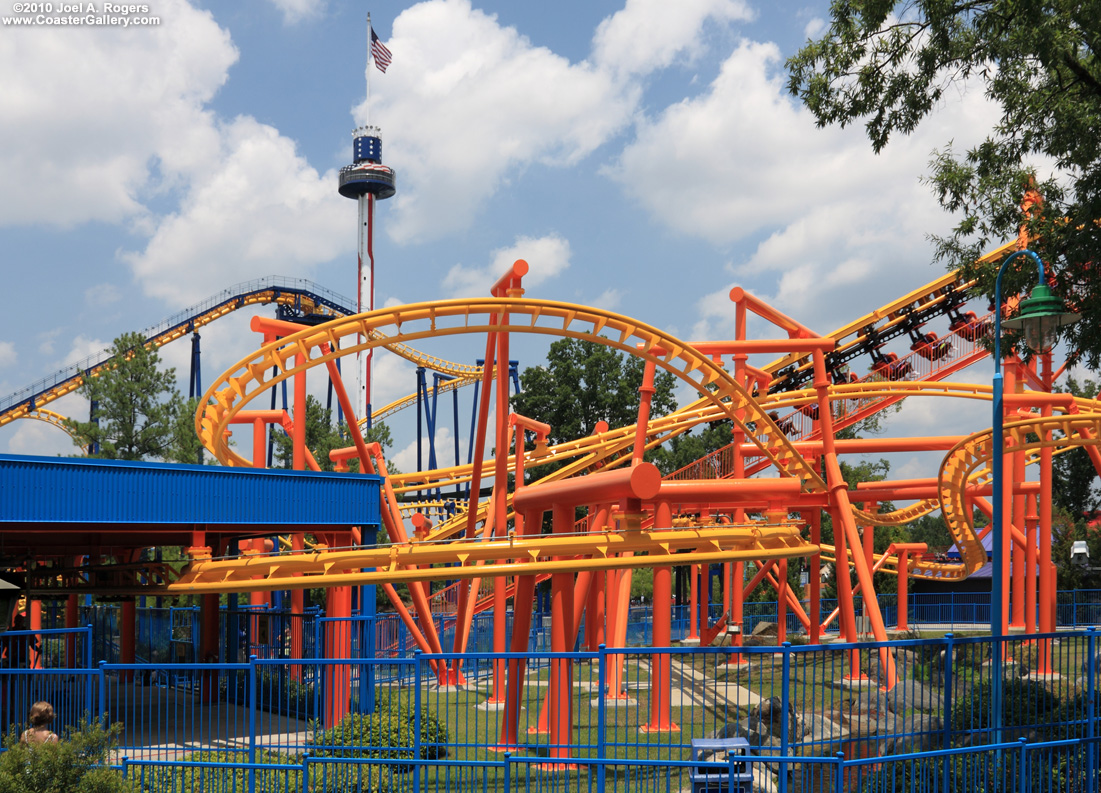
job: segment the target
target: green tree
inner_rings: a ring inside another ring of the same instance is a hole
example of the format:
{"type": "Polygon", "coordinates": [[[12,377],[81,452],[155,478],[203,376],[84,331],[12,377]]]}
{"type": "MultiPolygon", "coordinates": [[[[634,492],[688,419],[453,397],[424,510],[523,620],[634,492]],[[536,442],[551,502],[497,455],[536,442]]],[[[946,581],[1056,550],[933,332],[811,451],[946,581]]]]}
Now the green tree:
{"type": "MultiPolygon", "coordinates": [[[[1084,318],[1065,332],[1071,346],[1093,370],[1101,360],[1101,271],[1096,264],[1101,244],[1101,150],[1097,130],[1101,122],[1101,9],[1096,2],[1065,0],[833,0],[830,27],[820,39],[808,42],[788,63],[790,91],[803,101],[821,125],[863,122],[874,151],[881,151],[894,133],[908,134],[945,98],[977,83],[1002,110],[1001,118],[983,142],[966,151],[956,153],[951,143],[933,154],[928,181],[944,209],[955,214],[957,222],[950,236],[935,238],[938,258],[979,278],[982,292],[992,294],[995,266],[975,266],[978,255],[1017,235],[1022,221],[1027,224],[1032,246],[1046,262],[1058,265],[1054,287],[1084,318]],[[1023,213],[1020,205],[1026,191],[1035,187],[1044,201],[1042,210],[1023,213]],[[1037,174],[1036,161],[1051,169],[1047,179],[1037,174]]],[[[1005,294],[1017,294],[1035,284],[1035,268],[1022,258],[1004,280],[1005,294]]]]}
{"type": "Polygon", "coordinates": [[[162,371],[158,368],[161,361],[155,345],[146,346],[140,333],[127,333],[118,337],[112,345],[113,367],[94,377],[88,378],[79,391],[94,405],[90,422],[66,420],[67,425],[75,434],[74,443],[83,449],[97,443],[99,450],[95,456],[107,459],[135,460],[168,458],[177,437],[178,418],[184,404],[176,391],[175,369],[171,368],[162,371]]]}
{"type": "MultiPolygon", "coordinates": [[[[593,341],[562,338],[550,345],[545,366],[529,367],[520,375],[522,390],[512,398],[513,411],[551,425],[550,443],[555,444],[592,434],[598,421],[606,421],[612,429],[633,424],[637,421],[640,388],[643,380],[644,363],[641,358],[626,355],[593,341]]],[[[655,375],[655,390],[651,402],[651,418],[665,415],[677,408],[673,392],[676,379],[671,373],[660,371],[655,375]]]]}
{"type": "Polygon", "coordinates": [[[181,401],[181,405],[174,422],[172,440],[164,458],[172,462],[195,464],[202,464],[202,456],[203,446],[195,430],[194,419],[199,403],[198,398],[191,398],[186,401],[181,401]]]}
{"type": "MultiPolygon", "coordinates": [[[[1053,502],[1056,507],[1064,511],[1076,522],[1101,510],[1101,480],[1085,448],[1080,447],[1068,452],[1056,455],[1053,460],[1053,502]]],[[[1087,379],[1080,383],[1070,376],[1065,390],[1079,397],[1095,398],[1098,393],[1100,384],[1087,379]]]]}
{"type": "MultiPolygon", "coordinates": [[[[328,454],[333,450],[349,447],[353,444],[346,423],[337,426],[333,420],[332,411],[324,407],[319,400],[312,395],[308,395],[306,409],[306,446],[313,454],[320,468],[325,471],[331,471],[335,468],[328,454]]],[[[293,441],[282,429],[276,429],[273,436],[275,447],[273,465],[278,468],[291,468],[293,463],[293,441]]],[[[378,442],[385,451],[393,445],[389,427],[382,421],[363,433],[366,443],[378,442]]],[[[349,460],[349,470],[358,471],[359,467],[358,458],[349,460]]],[[[399,472],[388,464],[388,469],[391,474],[399,472]]]]}
{"type": "Polygon", "coordinates": [[[710,423],[691,432],[673,438],[667,443],[654,451],[653,460],[664,475],[681,469],[717,450],[732,443],[732,422],[725,420],[710,423]]]}

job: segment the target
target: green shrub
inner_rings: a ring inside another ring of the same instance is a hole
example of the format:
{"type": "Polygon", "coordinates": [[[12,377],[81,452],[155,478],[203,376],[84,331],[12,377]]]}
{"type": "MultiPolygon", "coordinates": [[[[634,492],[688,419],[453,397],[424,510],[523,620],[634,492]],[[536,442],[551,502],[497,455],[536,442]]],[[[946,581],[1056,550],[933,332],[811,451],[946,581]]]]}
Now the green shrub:
{"type": "MultiPolygon", "coordinates": [[[[1003,728],[1030,727],[1042,732],[1052,725],[1054,715],[1059,711],[1060,699],[1042,683],[1028,679],[1013,678],[1005,680],[1003,687],[1003,728]]],[[[952,727],[954,732],[960,733],[990,728],[990,706],[991,686],[988,680],[971,688],[969,692],[956,698],[952,711],[952,727]]]]}
{"type": "Polygon", "coordinates": [[[111,751],[116,745],[122,726],[117,724],[106,730],[83,721],[76,729],[69,729],[59,742],[29,746],[20,744],[14,730],[5,741],[6,750],[0,758],[0,793],[138,793],[139,789],[132,781],[123,779],[120,773],[105,766],[110,760],[111,751]]]}
{"type": "MultiPolygon", "coordinates": [[[[145,773],[144,793],[175,793],[179,791],[248,791],[249,770],[239,768],[182,767],[152,768],[145,773]]],[[[285,770],[256,770],[256,793],[284,793],[289,790],[295,791],[301,789],[300,759],[296,756],[270,751],[257,751],[254,761],[259,764],[296,766],[285,770]]],[[[183,759],[188,762],[243,763],[249,760],[246,752],[198,751],[189,754],[183,759]]]]}
{"type": "MultiPolygon", "coordinates": [[[[311,758],[381,758],[393,761],[413,760],[415,715],[412,695],[401,696],[382,691],[376,695],[375,711],[370,714],[349,713],[338,725],[318,733],[312,742],[311,758]]],[[[352,789],[390,791],[394,775],[408,771],[413,765],[408,762],[394,762],[375,764],[317,763],[311,762],[310,789],[325,792],[352,789]]],[[[445,755],[449,736],[447,729],[426,705],[422,705],[419,754],[421,759],[437,759],[445,755]]]]}

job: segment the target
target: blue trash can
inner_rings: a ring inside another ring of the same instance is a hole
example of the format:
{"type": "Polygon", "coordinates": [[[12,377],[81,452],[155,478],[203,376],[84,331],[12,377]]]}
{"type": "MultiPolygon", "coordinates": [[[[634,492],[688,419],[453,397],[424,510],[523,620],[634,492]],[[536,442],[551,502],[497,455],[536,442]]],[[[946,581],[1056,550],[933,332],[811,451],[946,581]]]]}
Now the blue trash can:
{"type": "Polygon", "coordinates": [[[749,745],[747,739],[736,737],[723,739],[692,739],[691,744],[691,757],[693,762],[726,762],[727,768],[721,771],[714,769],[693,769],[690,775],[693,793],[727,793],[732,790],[738,793],[752,793],[752,763],[749,759],[749,745]],[[739,756],[743,758],[734,762],[732,780],[729,763],[729,755],[739,756]],[[701,758],[706,754],[715,756],[707,761],[701,758]]]}

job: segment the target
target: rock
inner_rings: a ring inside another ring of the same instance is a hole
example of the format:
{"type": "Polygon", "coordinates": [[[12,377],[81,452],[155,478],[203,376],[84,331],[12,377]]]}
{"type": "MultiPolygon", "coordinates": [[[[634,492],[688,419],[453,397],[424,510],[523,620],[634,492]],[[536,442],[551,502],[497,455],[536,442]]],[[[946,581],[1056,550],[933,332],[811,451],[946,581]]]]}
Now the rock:
{"type": "Polygon", "coordinates": [[[726,739],[738,737],[745,737],[749,731],[748,726],[744,727],[738,722],[728,723],[706,735],[705,737],[711,739],[726,739]]]}
{"type": "Polygon", "coordinates": [[[854,714],[847,720],[847,726],[851,737],[873,737],[879,734],[879,721],[876,719],[864,714],[854,714]]]}
{"type": "Polygon", "coordinates": [[[795,711],[794,704],[788,702],[787,719],[784,718],[782,700],[778,697],[771,697],[761,701],[759,705],[751,707],[749,717],[749,727],[764,734],[778,738],[782,735],[783,730],[787,730],[789,742],[794,742],[802,733],[795,711]]]}
{"type": "MultiPolygon", "coordinates": [[[[1017,728],[1003,728],[1002,733],[1002,743],[1019,741],[1023,737],[1027,743],[1039,743],[1045,740],[1044,736],[1032,729],[1016,727],[1017,728]]],[[[967,733],[954,742],[953,746],[965,748],[982,745],[991,741],[991,737],[985,734],[967,733]]]]}
{"type": "Polygon", "coordinates": [[[775,793],[778,788],[776,777],[768,770],[760,764],[754,764],[752,771],[753,781],[753,790],[756,793],[775,793]]]}
{"type": "Polygon", "coordinates": [[[809,741],[817,742],[831,740],[839,740],[848,737],[849,731],[843,726],[822,715],[811,713],[804,718],[804,729],[802,737],[803,744],[809,741]]]}
{"type": "Polygon", "coordinates": [[[883,756],[929,751],[942,748],[943,744],[943,723],[939,718],[925,714],[920,714],[906,721],[906,735],[897,736],[886,741],[883,752],[883,756]]]}
{"type": "Polygon", "coordinates": [[[778,625],[777,623],[762,621],[755,626],[750,635],[755,637],[766,636],[776,637],[779,633],[778,625]]]}
{"type": "Polygon", "coordinates": [[[927,712],[938,712],[943,708],[944,696],[942,691],[912,680],[901,680],[886,696],[888,705],[894,713],[903,713],[908,710],[927,712]]]}

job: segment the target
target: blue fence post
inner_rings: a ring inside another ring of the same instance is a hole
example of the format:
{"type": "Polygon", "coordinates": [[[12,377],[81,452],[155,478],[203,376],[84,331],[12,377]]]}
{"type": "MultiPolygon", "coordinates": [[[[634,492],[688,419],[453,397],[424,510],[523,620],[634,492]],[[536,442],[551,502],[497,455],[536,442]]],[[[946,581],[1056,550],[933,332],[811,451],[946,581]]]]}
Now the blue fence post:
{"type": "Polygon", "coordinates": [[[844,772],[845,758],[843,752],[837,752],[835,756],[836,762],[836,776],[834,786],[834,790],[839,792],[844,790],[844,772]]]}
{"type": "Polygon", "coordinates": [[[1095,703],[1096,691],[1096,675],[1097,671],[1096,656],[1097,651],[1096,642],[1097,635],[1094,628],[1090,626],[1087,633],[1087,702],[1086,725],[1086,766],[1088,790],[1097,790],[1097,781],[1095,773],[1095,758],[1097,749],[1095,725],[1096,711],[1095,703]]]}
{"type": "Polygon", "coordinates": [[[121,764],[122,776],[124,779],[128,778],[129,773],[128,756],[124,754],[121,759],[121,764]]]}
{"type": "MultiPolygon", "coordinates": [[[[788,728],[788,716],[790,704],[790,653],[791,643],[786,641],[782,645],[781,724],[781,755],[787,758],[790,748],[790,742],[788,728]]],[[[787,793],[787,763],[782,761],[780,765],[780,793],[787,793]]]]}
{"type": "Polygon", "coordinates": [[[1024,793],[1028,793],[1030,788],[1028,775],[1027,762],[1027,739],[1023,736],[1019,738],[1019,765],[1018,772],[1019,776],[1018,789],[1024,793]]]}
{"type": "Polygon", "coordinates": [[[251,767],[257,762],[255,757],[257,726],[256,722],[257,716],[257,667],[255,655],[249,655],[249,761],[250,765],[249,774],[249,793],[255,793],[255,768],[251,767]]]}
{"type": "MultiPolygon", "coordinates": [[[[95,670],[93,659],[92,644],[93,639],[92,624],[87,625],[84,640],[84,668],[87,670],[95,670]]],[[[85,678],[85,708],[86,706],[85,717],[90,724],[93,712],[93,693],[92,676],[86,673],[85,678]]]]}
{"type": "MultiPolygon", "coordinates": [[[[942,717],[943,737],[943,751],[947,751],[951,746],[952,724],[952,687],[954,671],[954,634],[950,632],[944,636],[945,642],[945,657],[942,671],[944,688],[944,697],[942,717]]],[[[943,759],[942,789],[949,790],[950,774],[949,775],[950,759],[947,755],[943,759]]]]}
{"type": "Polygon", "coordinates": [[[421,790],[421,735],[422,713],[421,664],[421,652],[419,648],[414,653],[414,724],[413,747],[413,790],[421,790]]]}
{"type": "Polygon", "coordinates": [[[598,717],[597,732],[597,793],[604,793],[606,782],[606,770],[604,761],[607,755],[605,730],[606,732],[607,682],[606,660],[607,661],[606,647],[604,643],[599,643],[598,650],[597,713],[598,717]]]}
{"type": "Polygon", "coordinates": [[[305,751],[302,756],[302,773],[301,778],[300,793],[308,793],[310,788],[308,783],[309,777],[309,770],[308,772],[310,756],[309,751],[305,751]]]}
{"type": "MultiPolygon", "coordinates": [[[[98,669],[99,703],[100,723],[102,728],[106,729],[108,725],[107,700],[107,692],[106,677],[104,667],[104,661],[100,661],[98,669]]],[[[89,719],[91,719],[91,713],[89,713],[89,719]]]]}
{"type": "Polygon", "coordinates": [[[511,752],[506,752],[503,754],[504,774],[503,793],[511,793],[511,752]]]}

